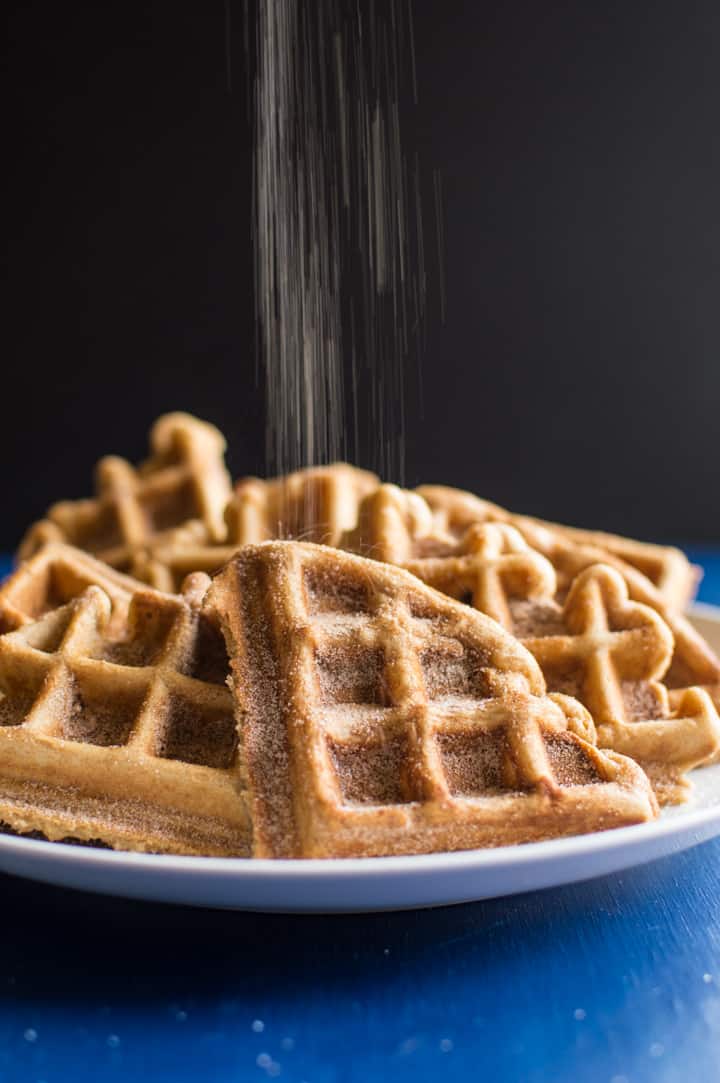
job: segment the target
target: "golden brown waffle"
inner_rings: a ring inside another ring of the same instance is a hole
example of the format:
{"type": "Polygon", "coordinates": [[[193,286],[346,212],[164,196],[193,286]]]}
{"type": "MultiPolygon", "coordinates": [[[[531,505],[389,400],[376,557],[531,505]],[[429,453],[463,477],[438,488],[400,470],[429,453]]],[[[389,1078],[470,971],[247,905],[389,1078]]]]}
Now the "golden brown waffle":
{"type": "Polygon", "coordinates": [[[92,585],[101,587],[110,600],[112,606],[111,627],[121,628],[127,618],[128,607],[133,593],[143,586],[139,581],[116,570],[79,549],[60,543],[50,543],[22,564],[0,587],[0,633],[13,630],[31,622],[77,597],[83,590],[92,585]]]}
{"type": "Polygon", "coordinates": [[[92,585],[73,601],[0,639],[0,820],[18,832],[40,832],[49,839],[95,840],[122,849],[193,854],[241,855],[248,853],[250,830],[244,797],[244,772],[239,760],[231,696],[226,684],[227,656],[222,637],[199,608],[208,580],[192,576],[183,597],[172,598],[147,589],[133,596],[123,637],[108,634],[111,601],[101,589],[92,585]]]}
{"type": "Polygon", "coordinates": [[[612,555],[588,545],[580,545],[520,517],[513,521],[531,546],[546,555],[555,568],[558,581],[558,595],[562,600],[577,575],[586,568],[600,562],[610,565],[623,577],[632,600],[651,607],[662,617],[672,632],[674,641],[671,664],[663,679],[668,688],[677,689],[699,686],[707,690],[717,707],[720,708],[720,660],[712,648],[686,617],[667,604],[658,590],[642,573],[612,555]]]}
{"type": "Polygon", "coordinates": [[[679,548],[654,544],[631,539],[605,532],[587,530],[539,521],[540,524],[557,531],[570,541],[604,550],[641,572],[656,588],[666,604],[672,609],[682,613],[694,600],[702,573],[701,569],[691,563],[679,548]]]}
{"type": "Polygon", "coordinates": [[[356,523],[359,502],[380,483],[376,475],[344,463],[335,463],[322,467],[315,467],[265,481],[248,477],[236,483],[235,496],[228,513],[229,532],[239,545],[279,538],[289,538],[335,546],[343,531],[356,523]]]}
{"type": "Polygon", "coordinates": [[[328,466],[312,468],[267,481],[248,477],[237,483],[235,493],[226,510],[227,531],[223,544],[215,544],[200,522],[191,523],[155,539],[137,559],[133,569],[135,575],[159,589],[169,591],[177,590],[188,572],[197,571],[213,574],[228,561],[242,545],[277,538],[298,538],[335,545],[343,531],[355,523],[361,498],[380,484],[375,475],[343,463],[336,463],[328,466]]]}
{"type": "MultiPolygon", "coordinates": [[[[600,743],[650,764],[665,799],[684,794],[683,772],[709,759],[720,740],[720,722],[706,695],[693,688],[671,706],[666,689],[658,681],[668,670],[674,647],[673,635],[656,612],[628,600],[628,588],[618,572],[598,563],[603,554],[574,544],[518,517],[514,520],[527,536],[552,558],[563,590],[558,591],[552,563],[530,548],[518,530],[504,523],[437,522],[420,496],[384,485],[362,501],[357,527],[342,537],[342,546],[404,566],[428,584],[488,614],[521,639],[540,662],[550,691],[565,691],[579,698],[590,710],[599,728],[600,743]]],[[[643,581],[641,574],[629,568],[630,579],[643,581]]],[[[682,642],[690,650],[692,640],[682,642]]]]}
{"type": "Polygon", "coordinates": [[[299,857],[364,856],[494,846],[614,827],[652,819],[658,810],[645,774],[631,759],[600,751],[566,728],[581,708],[545,697],[543,677],[531,656],[494,621],[433,591],[405,571],[316,545],[280,541],[245,547],[215,579],[204,604],[221,621],[230,651],[237,712],[245,743],[256,856],[299,857]]]}
{"type": "Polygon", "coordinates": [[[720,748],[720,720],[708,693],[698,688],[687,689],[672,706],[665,686],[662,682],[673,653],[673,635],[655,610],[630,600],[626,583],[617,571],[605,565],[596,565],[581,572],[574,581],[562,608],[554,603],[544,607],[528,605],[524,619],[520,610],[515,610],[515,632],[541,665],[549,690],[575,696],[589,709],[597,728],[598,743],[636,759],[650,772],[662,801],[681,801],[688,791],[684,772],[710,761],[720,748]]]}
{"type": "Polygon", "coordinates": [[[361,499],[351,524],[335,542],[340,548],[384,562],[402,566],[409,560],[448,554],[456,548],[456,538],[438,529],[433,514],[425,501],[418,495],[390,484],[379,484],[361,499]]]}
{"type": "Polygon", "coordinates": [[[156,539],[136,555],[133,565],[133,573],[137,578],[159,590],[169,592],[177,592],[188,574],[199,571],[211,576],[229,560],[238,548],[238,544],[228,538],[224,543],[216,543],[211,540],[205,527],[200,521],[195,520],[164,534],[156,539]]]}
{"type": "Polygon", "coordinates": [[[556,595],[556,577],[551,562],[530,548],[516,529],[504,523],[474,524],[467,528],[460,539],[438,530],[429,507],[421,497],[392,485],[383,485],[367,496],[360,505],[357,525],[341,537],[340,545],[343,549],[403,567],[432,587],[475,608],[496,620],[509,631],[513,630],[512,607],[529,602],[551,603],[556,595]]]}
{"type": "MultiPolygon", "coordinates": [[[[602,561],[613,567],[625,581],[630,598],[634,601],[650,607],[663,619],[672,632],[674,643],[670,664],[662,679],[666,688],[679,694],[671,696],[671,704],[676,712],[685,710],[683,704],[694,702],[693,696],[686,697],[684,692],[699,688],[708,693],[716,711],[720,709],[720,660],[712,648],[687,618],[668,605],[658,590],[642,573],[607,552],[573,542],[523,517],[515,517],[513,521],[530,545],[544,554],[555,567],[558,583],[558,599],[563,600],[576,577],[586,569],[602,561]]],[[[717,762],[716,755],[706,762],[717,762]]]]}
{"type": "MultiPolygon", "coordinates": [[[[681,690],[697,686],[707,690],[716,706],[720,710],[720,659],[688,619],[667,602],[657,587],[636,568],[604,549],[576,542],[531,518],[512,515],[509,519],[531,547],[549,559],[557,574],[558,600],[563,600],[576,576],[596,563],[605,563],[620,573],[627,584],[630,598],[654,609],[670,627],[674,638],[674,648],[671,665],[663,680],[668,688],[681,690]]],[[[507,521],[509,513],[470,494],[438,486],[425,486],[418,490],[427,500],[434,516],[434,529],[440,533],[461,539],[471,524],[495,520],[496,513],[507,521]]]]}
{"type": "Polygon", "coordinates": [[[49,542],[66,542],[91,553],[117,569],[134,573],[134,562],[155,539],[192,520],[199,520],[211,542],[221,542],[227,533],[223,515],[231,493],[230,479],[224,465],[225,439],[215,427],[183,413],[174,413],[158,418],[150,433],[151,457],[136,468],[123,459],[112,456],[101,459],[96,468],[97,498],[59,503],[49,509],[46,519],[30,528],[20,547],[19,558],[27,559],[49,542]]]}
{"type": "Polygon", "coordinates": [[[641,572],[656,588],[664,603],[670,608],[682,612],[693,600],[702,571],[690,563],[684,553],[678,548],[643,542],[604,532],[580,529],[525,516],[519,517],[501,507],[462,491],[443,486],[420,486],[417,491],[437,514],[462,532],[471,522],[500,521],[514,523],[519,518],[527,524],[545,528],[571,542],[604,551],[606,564],[608,554],[641,572]]]}

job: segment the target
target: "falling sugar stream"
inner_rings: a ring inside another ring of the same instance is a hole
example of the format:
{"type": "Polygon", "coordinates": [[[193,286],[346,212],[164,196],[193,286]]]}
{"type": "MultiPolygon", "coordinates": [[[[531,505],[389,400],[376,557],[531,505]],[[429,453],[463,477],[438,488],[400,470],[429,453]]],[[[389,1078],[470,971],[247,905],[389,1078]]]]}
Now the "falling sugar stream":
{"type": "Polygon", "coordinates": [[[357,459],[365,441],[370,465],[385,477],[405,481],[405,415],[407,382],[417,382],[424,338],[427,289],[420,172],[417,155],[405,153],[401,116],[418,100],[410,0],[390,0],[382,4],[344,0],[257,0],[255,15],[255,91],[254,236],[259,359],[267,388],[267,470],[274,474],[342,458],[357,459]]]}

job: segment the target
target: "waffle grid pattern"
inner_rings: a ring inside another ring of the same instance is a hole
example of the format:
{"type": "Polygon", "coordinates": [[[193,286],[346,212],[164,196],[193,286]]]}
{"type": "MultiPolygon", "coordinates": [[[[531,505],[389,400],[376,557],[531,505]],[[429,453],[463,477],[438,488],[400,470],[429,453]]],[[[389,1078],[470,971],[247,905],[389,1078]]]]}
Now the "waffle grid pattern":
{"type": "MultiPolygon", "coordinates": [[[[686,618],[675,608],[675,598],[669,598],[634,565],[618,557],[619,543],[612,551],[590,544],[581,544],[561,528],[557,531],[553,524],[511,514],[468,493],[440,486],[422,486],[416,491],[427,501],[435,516],[438,527],[457,539],[462,537],[472,523],[501,520],[509,522],[518,529],[530,547],[544,555],[552,564],[557,575],[558,599],[564,599],[574,580],[582,571],[598,563],[607,564],[621,574],[627,585],[631,600],[651,607],[661,616],[671,630],[674,638],[674,654],[664,682],[672,689],[683,689],[693,686],[705,687],[720,709],[720,659],[686,618]]],[[[694,587],[696,577],[691,565],[680,551],[670,550],[672,561],[683,560],[694,587]]],[[[652,550],[664,551],[662,547],[648,546],[652,550]]],[[[631,543],[641,548],[645,543],[631,543]]]]}
{"type": "Polygon", "coordinates": [[[108,632],[124,623],[133,593],[143,586],[140,582],[114,569],[79,549],[60,543],[51,543],[24,562],[0,587],[0,632],[11,631],[34,621],[77,597],[86,588],[93,585],[102,588],[112,603],[112,614],[108,632]]]}
{"type": "Polygon", "coordinates": [[[612,563],[607,557],[616,558],[623,565],[637,569],[656,589],[661,600],[671,609],[682,611],[692,600],[697,584],[698,570],[692,566],[683,552],[677,548],[639,541],[607,533],[571,527],[539,519],[516,515],[499,506],[468,493],[445,486],[425,485],[416,490],[452,529],[462,531],[473,522],[505,522],[515,525],[521,523],[528,527],[546,531],[573,544],[602,551],[606,563],[612,563]]]}
{"type": "MultiPolygon", "coordinates": [[[[244,773],[238,754],[231,694],[224,683],[228,664],[222,639],[199,614],[199,603],[206,585],[202,576],[189,582],[186,597],[173,599],[148,590],[134,595],[128,616],[128,634],[120,639],[104,634],[110,618],[110,599],[97,587],[89,587],[76,601],[0,640],[1,727],[0,810],[3,819],[13,822],[3,802],[17,780],[46,785],[50,779],[58,805],[62,790],[76,791],[75,803],[82,807],[81,794],[133,802],[138,836],[144,831],[162,849],[164,841],[142,824],[155,805],[179,817],[180,837],[173,837],[171,849],[192,852],[196,833],[203,853],[209,845],[236,847],[241,853],[247,826],[242,794],[244,773]]],[[[74,825],[91,837],[113,842],[103,824],[91,821],[74,825]]],[[[51,837],[68,835],[68,819],[60,812],[51,837]]],[[[127,843],[126,834],[133,826],[120,830],[121,841],[127,843]]]]}
{"type": "Polygon", "coordinates": [[[245,478],[236,484],[234,493],[225,510],[226,533],[222,542],[218,544],[200,522],[190,522],[155,539],[135,563],[134,572],[140,578],[163,591],[177,591],[188,572],[199,571],[211,575],[229,561],[241,546],[278,538],[296,538],[333,545],[337,543],[342,532],[355,522],[361,498],[378,486],[380,480],[374,475],[344,463],[335,463],[327,466],[302,470],[283,477],[266,481],[255,478],[245,478]]]}
{"type": "MultiPolygon", "coordinates": [[[[474,497],[459,503],[460,512],[437,523],[419,496],[385,485],[362,501],[357,528],[343,537],[343,544],[401,564],[423,581],[493,617],[523,642],[540,664],[550,691],[571,694],[589,709],[597,724],[600,743],[646,763],[673,774],[675,789],[665,785],[665,798],[678,799],[685,795],[680,773],[708,760],[720,744],[720,720],[707,694],[694,688],[670,704],[667,690],[661,682],[678,647],[667,624],[651,607],[629,601],[627,583],[617,570],[597,563],[602,554],[550,536],[547,530],[531,524],[525,536],[508,523],[466,523],[465,517],[474,506],[474,497]],[[553,556],[560,583],[572,584],[563,606],[556,599],[561,596],[552,563],[527,545],[530,538],[553,556]],[[434,548],[434,556],[417,556],[434,548]]],[[[698,635],[692,630],[692,640],[680,638],[680,657],[686,657],[698,635]]],[[[628,569],[631,584],[642,577],[633,569],[628,569]]]]}
{"type": "Polygon", "coordinates": [[[612,568],[595,564],[576,578],[560,614],[559,630],[521,640],[541,664],[549,689],[575,694],[591,712],[597,726],[599,742],[643,762],[680,768],[684,771],[707,761],[720,748],[720,720],[707,692],[691,688],[672,708],[667,690],[661,680],[667,670],[673,651],[673,635],[654,609],[629,600],[627,587],[621,576],[612,568]]]}
{"type": "Polygon", "coordinates": [[[345,856],[499,844],[612,824],[637,818],[643,802],[653,802],[641,771],[629,762],[600,752],[567,729],[580,709],[545,697],[542,678],[529,655],[492,622],[425,588],[401,571],[313,546],[269,544],[246,549],[216,581],[211,594],[236,643],[246,642],[243,660],[234,677],[245,725],[249,776],[259,793],[254,805],[256,851],[265,856],[345,856]],[[258,707],[251,693],[264,662],[247,646],[262,612],[275,640],[287,652],[279,679],[282,700],[258,707]],[[278,807],[282,772],[293,779],[285,808],[278,807]],[[232,621],[232,601],[239,599],[243,615],[232,621]]]}
{"type": "Polygon", "coordinates": [[[361,503],[357,526],[343,535],[340,542],[341,548],[403,567],[429,585],[495,619],[509,631],[513,630],[512,601],[550,603],[556,594],[556,577],[551,562],[531,549],[516,528],[502,523],[471,524],[458,538],[437,528],[427,505],[417,494],[406,492],[393,485],[382,485],[361,503]]]}
{"type": "Polygon", "coordinates": [[[19,552],[21,559],[28,558],[50,541],[64,541],[90,552],[114,567],[133,573],[135,562],[154,541],[174,529],[196,519],[202,523],[211,541],[220,542],[225,535],[224,511],[231,494],[230,479],[223,462],[225,439],[214,427],[184,414],[170,414],[158,419],[151,431],[151,458],[136,468],[122,458],[111,456],[101,459],[96,468],[97,499],[61,502],[50,509],[46,519],[34,525],[25,537],[19,552]]]}

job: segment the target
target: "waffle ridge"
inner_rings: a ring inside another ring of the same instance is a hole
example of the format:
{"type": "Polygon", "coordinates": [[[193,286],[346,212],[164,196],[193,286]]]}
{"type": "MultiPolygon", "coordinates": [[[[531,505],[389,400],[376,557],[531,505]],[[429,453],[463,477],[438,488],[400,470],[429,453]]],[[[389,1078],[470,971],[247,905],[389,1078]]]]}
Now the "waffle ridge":
{"type": "Polygon", "coordinates": [[[441,486],[421,486],[417,491],[428,503],[434,517],[436,530],[459,539],[470,526],[478,522],[499,521],[510,522],[522,535],[531,548],[545,556],[555,568],[559,600],[563,600],[577,575],[595,564],[601,563],[613,567],[624,579],[631,599],[655,610],[667,624],[674,636],[674,651],[664,682],[673,693],[673,701],[679,703],[685,690],[691,687],[700,687],[707,691],[716,707],[720,710],[720,659],[691,623],[645,574],[612,551],[585,542],[583,532],[556,530],[555,526],[524,516],[513,515],[469,493],[441,486]],[[581,540],[574,540],[579,533],[581,540]]]}
{"type": "MultiPolygon", "coordinates": [[[[549,691],[571,693],[589,709],[597,725],[600,744],[631,756],[649,768],[664,801],[682,800],[688,794],[684,772],[713,758],[720,746],[720,719],[706,691],[693,687],[670,697],[663,682],[677,646],[670,628],[654,609],[630,599],[626,582],[617,569],[597,562],[604,554],[563,541],[545,542],[544,549],[555,558],[555,565],[528,545],[526,537],[538,541],[538,527],[522,532],[523,519],[517,519],[518,527],[494,522],[438,521],[420,496],[385,485],[362,501],[357,527],[344,535],[340,544],[402,565],[427,583],[493,617],[521,640],[541,665],[549,691]]],[[[693,643],[686,639],[680,643],[685,652],[693,643]]],[[[630,571],[631,584],[640,576],[634,569],[630,571]]],[[[540,545],[548,531],[541,530],[540,545]]]]}
{"type": "Polygon", "coordinates": [[[529,653],[490,619],[438,594],[404,571],[312,544],[278,541],[244,548],[213,582],[205,603],[223,625],[231,659],[237,710],[243,721],[256,856],[363,856],[505,844],[638,822],[656,816],[656,802],[642,769],[624,757],[601,751],[582,738],[593,728],[585,710],[565,696],[546,697],[543,676],[529,653]]]}
{"type": "Polygon", "coordinates": [[[276,538],[297,538],[320,543],[336,545],[343,531],[355,523],[360,500],[380,483],[375,475],[345,463],[334,463],[326,466],[309,468],[268,480],[250,477],[239,480],[225,510],[225,533],[221,543],[214,539],[200,521],[188,523],[155,539],[135,565],[135,574],[159,589],[170,591],[176,590],[186,575],[194,570],[214,574],[244,545],[276,538]]]}
{"type": "Polygon", "coordinates": [[[88,586],[97,586],[103,589],[112,604],[111,623],[121,628],[125,620],[132,595],[143,586],[141,582],[114,569],[84,551],[63,543],[51,542],[22,563],[0,587],[0,633],[22,627],[72,600],[88,586]]]}
{"type": "Polygon", "coordinates": [[[573,527],[536,518],[516,515],[498,505],[451,487],[439,485],[423,485],[416,490],[436,511],[453,519],[478,521],[513,522],[520,520],[527,526],[544,529],[573,544],[604,551],[606,563],[612,563],[608,556],[619,560],[623,565],[635,568],[653,584],[659,596],[670,609],[680,612],[693,600],[702,570],[691,565],[684,553],[679,548],[641,541],[605,532],[573,527]]]}
{"type": "Polygon", "coordinates": [[[144,565],[146,550],[160,538],[189,522],[198,521],[212,542],[223,541],[226,531],[224,512],[231,493],[230,479],[224,465],[225,439],[216,428],[187,414],[176,412],[158,418],[150,432],[151,457],[136,467],[116,455],[104,457],[96,466],[97,497],[91,499],[61,502],[50,508],[45,519],[33,525],[23,539],[18,554],[21,560],[28,558],[51,542],[66,542],[87,551],[113,567],[137,575],[137,568],[144,565]]]}
{"type": "Polygon", "coordinates": [[[49,838],[95,839],[120,848],[186,853],[243,854],[249,846],[249,827],[243,794],[244,770],[237,746],[231,695],[225,683],[227,659],[222,638],[199,610],[208,583],[204,576],[192,576],[182,597],[173,598],[145,588],[131,598],[124,635],[109,634],[111,602],[98,586],[90,586],[72,602],[0,638],[0,818],[16,830],[40,830],[49,838]]]}
{"type": "Polygon", "coordinates": [[[403,567],[429,585],[449,596],[463,601],[496,620],[509,631],[513,630],[512,604],[516,601],[551,602],[557,591],[555,570],[547,559],[530,548],[515,527],[502,523],[472,523],[460,538],[437,528],[428,505],[416,494],[385,484],[367,496],[361,503],[356,527],[341,536],[340,545],[343,549],[403,567]]]}

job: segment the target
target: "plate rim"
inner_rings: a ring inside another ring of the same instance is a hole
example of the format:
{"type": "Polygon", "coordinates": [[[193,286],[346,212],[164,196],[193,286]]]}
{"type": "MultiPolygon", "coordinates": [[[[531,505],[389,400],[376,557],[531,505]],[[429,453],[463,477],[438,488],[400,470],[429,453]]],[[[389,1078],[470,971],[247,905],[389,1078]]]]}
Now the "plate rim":
{"type": "Polygon", "coordinates": [[[8,835],[0,837],[0,849],[45,855],[53,863],[70,860],[74,864],[106,867],[129,866],[135,870],[147,869],[231,876],[236,880],[258,875],[273,879],[286,879],[298,875],[321,879],[330,872],[335,876],[377,875],[400,872],[438,870],[437,866],[462,867],[524,866],[553,859],[587,855],[588,851],[608,851],[646,840],[658,840],[668,835],[689,833],[720,817],[720,804],[708,808],[691,811],[664,820],[555,839],[490,848],[418,854],[356,858],[339,858],[275,859],[158,854],[108,850],[8,835]]]}
{"type": "MultiPolygon", "coordinates": [[[[476,870],[498,867],[526,867],[553,860],[566,860],[658,840],[670,835],[689,834],[720,818],[720,804],[678,813],[662,820],[566,837],[490,848],[378,857],[278,859],[157,854],[95,848],[74,844],[0,834],[0,851],[47,859],[50,864],[69,864],[111,870],[121,868],[135,872],[150,870],[228,878],[238,881],[262,879],[269,880],[356,878],[370,879],[393,874],[456,872],[466,867],[476,870]]],[[[688,613],[720,625],[720,606],[696,602],[688,613]]]]}

